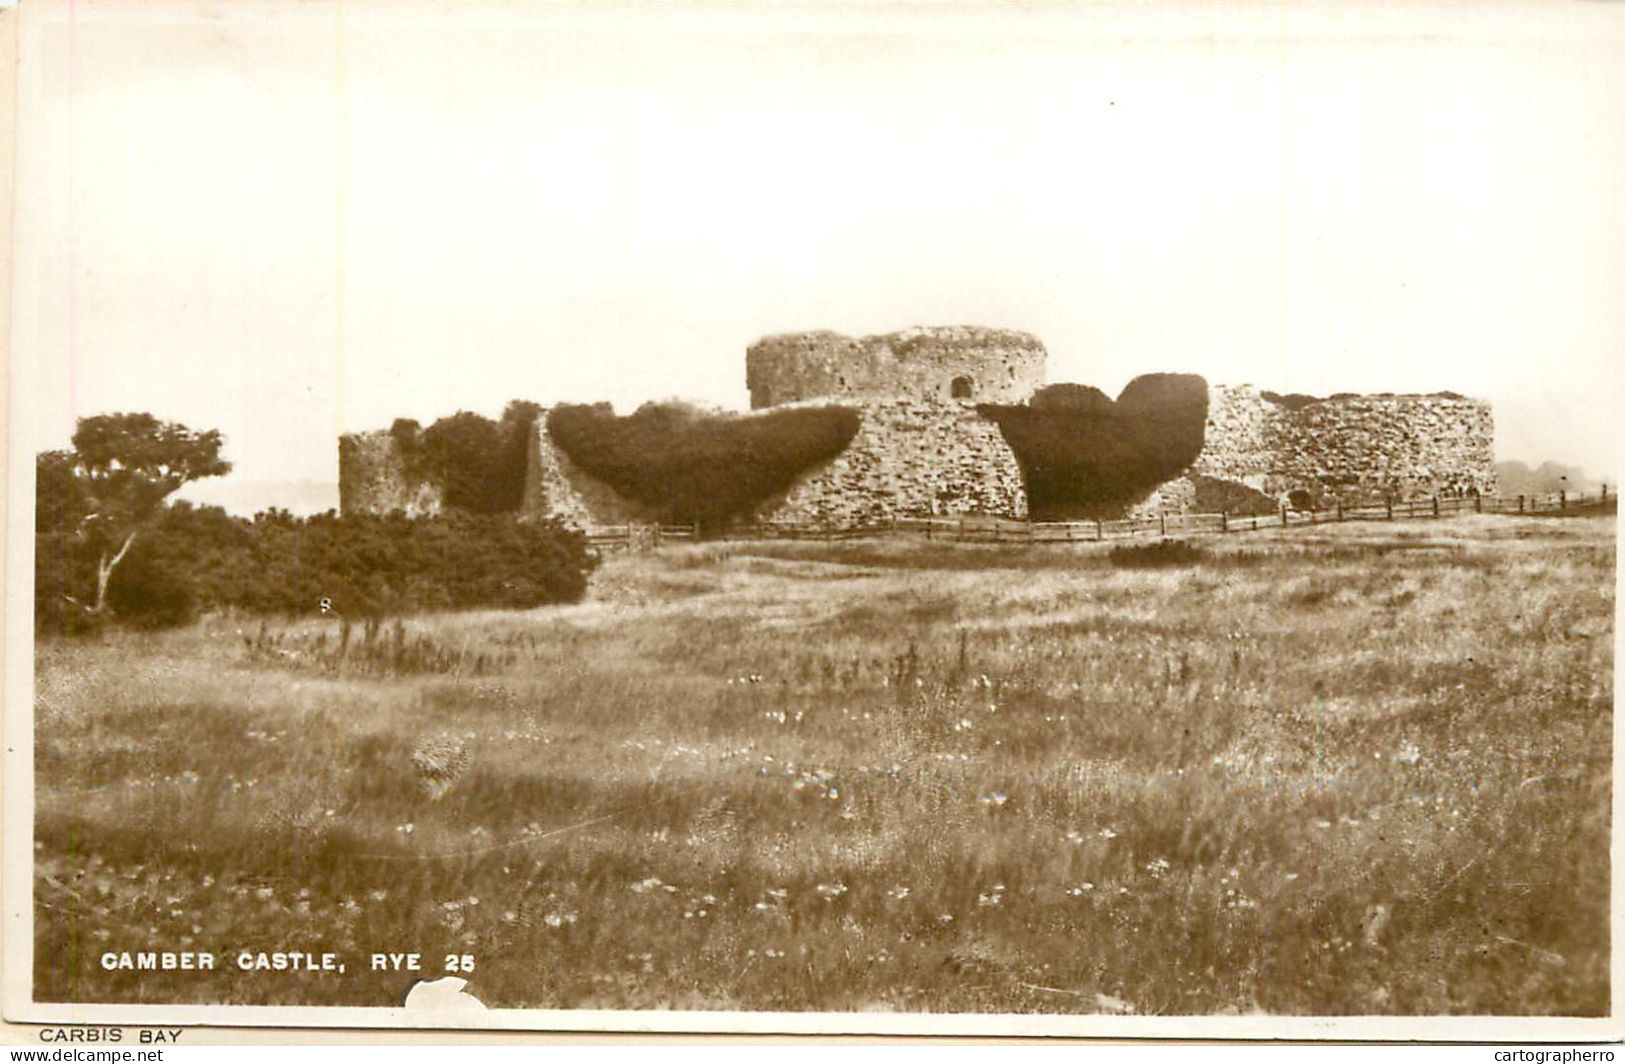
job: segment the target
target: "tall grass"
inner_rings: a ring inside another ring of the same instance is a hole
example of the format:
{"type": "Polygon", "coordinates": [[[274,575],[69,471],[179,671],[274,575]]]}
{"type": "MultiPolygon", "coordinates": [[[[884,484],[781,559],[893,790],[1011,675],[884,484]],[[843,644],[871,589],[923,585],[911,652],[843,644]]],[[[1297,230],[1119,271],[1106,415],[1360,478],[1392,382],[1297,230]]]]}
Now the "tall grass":
{"type": "MultiPolygon", "coordinates": [[[[172,634],[113,633],[100,643],[43,641],[37,649],[36,996],[43,1001],[395,1004],[413,976],[363,971],[367,953],[416,950],[436,976],[447,954],[474,954],[470,991],[496,1006],[1051,1012],[1601,1014],[1607,1010],[1614,520],[1510,522],[1484,516],[1401,530],[1363,524],[1207,543],[1189,565],[1119,569],[1104,546],[711,543],[609,561],[585,604],[519,613],[447,614],[374,635],[377,657],[289,660],[218,618],[172,634]],[[103,972],[100,953],[143,948],[213,950],[215,972],[103,972]],[[230,958],[256,949],[339,951],[346,974],[242,973],[230,958]],[[487,661],[477,670],[393,665],[390,647],[418,640],[487,661]],[[449,747],[460,758],[454,778],[425,787],[423,751],[449,747]]],[[[313,621],[266,633],[275,648],[332,652],[338,630],[313,621]]]]}

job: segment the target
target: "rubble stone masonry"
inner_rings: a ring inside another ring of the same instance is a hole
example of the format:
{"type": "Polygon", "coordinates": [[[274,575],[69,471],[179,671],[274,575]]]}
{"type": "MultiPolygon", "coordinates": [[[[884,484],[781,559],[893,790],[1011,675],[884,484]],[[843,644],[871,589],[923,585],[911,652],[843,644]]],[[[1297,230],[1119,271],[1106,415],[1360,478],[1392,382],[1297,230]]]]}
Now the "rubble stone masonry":
{"type": "MultiPolygon", "coordinates": [[[[1026,517],[1029,507],[1019,465],[996,424],[977,412],[977,403],[1025,403],[1044,382],[1046,353],[1035,336],[1009,330],[954,325],[852,339],[828,331],[767,336],[746,351],[746,380],[753,410],[831,401],[858,409],[862,423],[845,452],[800,476],[782,497],[765,502],[756,515],[760,519],[838,526],[925,515],[1026,517]]],[[[1452,395],[1369,395],[1280,401],[1245,386],[1210,386],[1204,446],[1190,470],[1156,488],[1129,510],[1137,514],[1194,508],[1197,476],[1239,482],[1282,501],[1303,492],[1316,504],[1495,492],[1492,414],[1488,403],[1452,395]]],[[[647,520],[645,509],[578,469],[550,439],[545,411],[533,424],[522,514],[554,514],[577,526],[647,520]]],[[[343,512],[435,513],[443,505],[439,487],[415,479],[390,432],[348,434],[340,440],[340,493],[343,512]]]]}
{"type": "Polygon", "coordinates": [[[387,429],[343,435],[339,440],[339,482],[340,512],[347,515],[360,513],[385,514],[399,510],[410,516],[428,516],[439,512],[443,501],[441,487],[427,481],[408,477],[408,465],[396,439],[387,429]]]}
{"type": "Polygon", "coordinates": [[[879,522],[906,516],[996,515],[1020,519],[1027,515],[1027,500],[1019,464],[997,425],[966,404],[932,399],[899,399],[855,403],[862,419],[856,436],[842,453],[823,466],[803,476],[782,500],[767,505],[759,516],[769,520],[837,526],[879,522]]]}
{"type": "Polygon", "coordinates": [[[1283,499],[1293,491],[1305,491],[1317,501],[1394,499],[1495,493],[1493,416],[1488,402],[1448,394],[1341,396],[1292,405],[1268,399],[1252,387],[1245,386],[1211,386],[1204,446],[1191,473],[1237,481],[1283,499]]]}
{"type": "Polygon", "coordinates": [[[746,350],[746,381],[753,409],[822,398],[958,400],[1000,403],[1024,403],[1043,384],[1047,355],[1041,342],[1029,333],[972,326],[913,328],[885,335],[853,338],[826,331],[778,335],[762,339],[746,350]]]}

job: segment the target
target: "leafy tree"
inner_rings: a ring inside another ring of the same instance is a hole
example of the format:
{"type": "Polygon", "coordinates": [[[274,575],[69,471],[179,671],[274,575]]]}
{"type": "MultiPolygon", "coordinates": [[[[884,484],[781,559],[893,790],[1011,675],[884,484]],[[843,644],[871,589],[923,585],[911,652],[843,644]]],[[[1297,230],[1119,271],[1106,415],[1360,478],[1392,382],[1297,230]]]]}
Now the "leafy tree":
{"type": "Polygon", "coordinates": [[[219,457],[223,439],[216,430],[202,432],[143,413],[118,413],[79,419],[71,452],[48,452],[37,457],[37,530],[69,536],[95,559],[95,596],[87,611],[99,615],[107,608],[109,582],[140,534],[161,516],[166,499],[187,482],[228,473],[232,465],[219,457]]]}

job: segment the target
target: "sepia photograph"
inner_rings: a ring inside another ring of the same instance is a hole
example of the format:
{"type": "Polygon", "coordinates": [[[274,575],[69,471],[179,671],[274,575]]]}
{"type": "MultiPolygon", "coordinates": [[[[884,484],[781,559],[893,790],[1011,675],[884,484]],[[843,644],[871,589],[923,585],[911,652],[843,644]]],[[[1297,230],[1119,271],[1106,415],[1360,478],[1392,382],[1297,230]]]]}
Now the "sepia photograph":
{"type": "Polygon", "coordinates": [[[1611,973],[1616,549],[1625,318],[1625,6],[1607,3],[700,2],[28,0],[1,13],[15,56],[7,437],[4,1008],[10,1023],[754,1033],[1517,1041],[1620,1039],[1611,973]]]}

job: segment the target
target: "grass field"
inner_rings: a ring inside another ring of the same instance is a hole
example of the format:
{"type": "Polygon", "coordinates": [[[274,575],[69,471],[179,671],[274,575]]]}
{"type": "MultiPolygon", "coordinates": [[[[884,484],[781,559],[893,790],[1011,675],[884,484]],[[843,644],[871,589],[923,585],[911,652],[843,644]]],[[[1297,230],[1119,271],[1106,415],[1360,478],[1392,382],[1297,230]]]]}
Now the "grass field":
{"type": "Polygon", "coordinates": [[[1145,569],[1114,564],[1105,545],[976,548],[889,539],[838,544],[716,543],[610,559],[580,606],[417,618],[342,642],[333,620],[287,626],[216,617],[179,632],[37,647],[36,1000],[397,1005],[414,976],[365,971],[372,952],[420,952],[428,979],[470,954],[470,993],[501,1007],[1307,1014],[1607,1013],[1615,519],[1479,517],[1399,525],[1343,525],[1200,541],[1196,556],[1145,569]],[[211,950],[214,971],[104,972],[105,951],[211,950]],[[239,971],[242,951],[337,952],[345,973],[239,971]]]}

